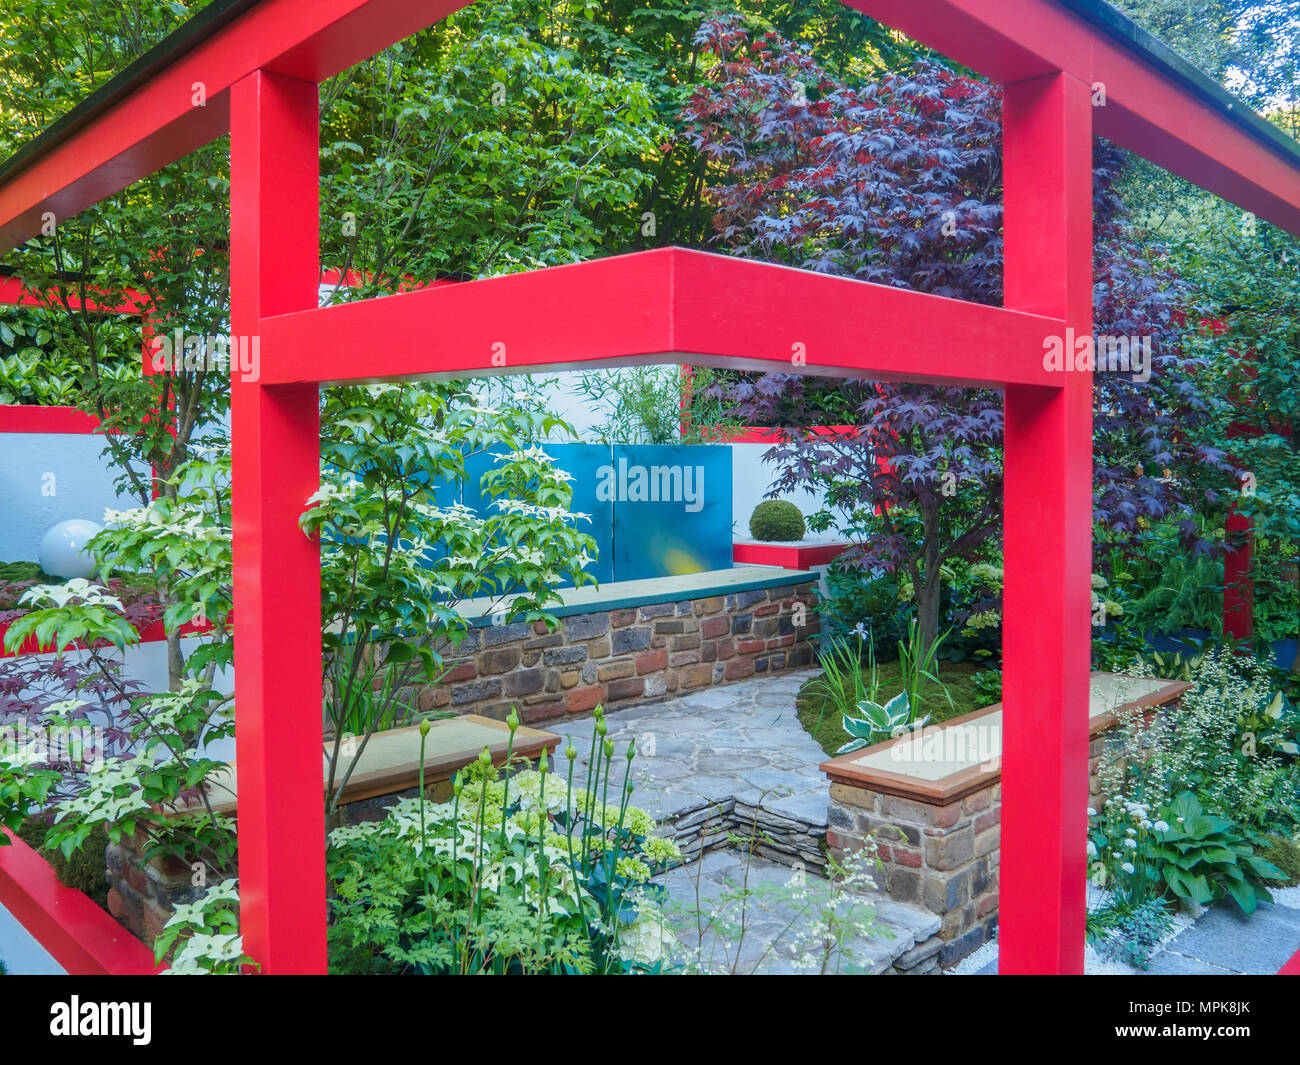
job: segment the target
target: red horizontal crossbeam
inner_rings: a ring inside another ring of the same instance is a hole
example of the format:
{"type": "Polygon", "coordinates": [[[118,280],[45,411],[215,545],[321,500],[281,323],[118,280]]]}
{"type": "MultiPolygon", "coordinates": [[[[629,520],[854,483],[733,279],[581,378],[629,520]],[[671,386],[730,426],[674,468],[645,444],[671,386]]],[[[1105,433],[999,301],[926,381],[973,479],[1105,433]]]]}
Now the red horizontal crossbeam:
{"type": "Polygon", "coordinates": [[[1018,384],[1061,388],[1061,376],[1042,369],[1043,340],[1064,330],[1055,319],[773,265],[671,247],[261,319],[262,384],[334,383],[438,376],[459,377],[613,364],[689,363],[818,375],[918,381],[967,386],[1018,384]]]}
{"type": "MultiPolygon", "coordinates": [[[[47,654],[86,650],[87,645],[84,640],[77,640],[60,649],[53,639],[43,647],[34,637],[29,637],[17,648],[9,650],[4,647],[4,638],[12,622],[0,624],[0,659],[22,655],[47,654]]],[[[149,643],[159,643],[168,639],[165,623],[160,618],[138,628],[138,643],[129,645],[133,647],[149,643]]],[[[214,626],[210,623],[186,622],[176,630],[180,637],[203,635],[213,631],[214,626]]],[[[233,616],[227,624],[233,624],[233,616]]],[[[98,646],[110,646],[105,643],[98,646]]]]}
{"type": "Polygon", "coordinates": [[[148,975],[160,970],[150,950],[84,893],[60,883],[53,868],[38,853],[5,829],[11,845],[0,847],[0,902],[70,975],[148,975]]]}
{"type": "MultiPolygon", "coordinates": [[[[0,281],[0,305],[63,309],[57,298],[29,289],[18,277],[2,277],[0,281]]],[[[104,314],[119,314],[124,315],[141,314],[140,297],[135,293],[127,293],[125,301],[118,304],[88,299],[83,302],[77,295],[71,295],[68,301],[72,309],[104,314]]]]}
{"type": "Polygon", "coordinates": [[[733,543],[733,562],[738,565],[765,565],[803,571],[810,570],[813,566],[829,564],[852,545],[847,542],[804,544],[777,544],[746,541],[733,543]]]}
{"type": "Polygon", "coordinates": [[[0,405],[0,433],[44,433],[67,434],[93,434],[101,423],[96,416],[75,407],[19,404],[15,405],[0,405]]]}

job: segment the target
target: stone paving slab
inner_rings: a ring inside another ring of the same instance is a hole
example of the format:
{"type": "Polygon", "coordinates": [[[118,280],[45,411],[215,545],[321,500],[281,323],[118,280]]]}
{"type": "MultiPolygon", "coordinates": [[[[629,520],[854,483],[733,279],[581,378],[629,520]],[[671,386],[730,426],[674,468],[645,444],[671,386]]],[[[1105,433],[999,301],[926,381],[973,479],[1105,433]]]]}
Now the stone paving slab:
{"type": "MultiPolygon", "coordinates": [[[[656,703],[607,713],[608,734],[620,755],[633,740],[638,753],[632,769],[633,802],[647,812],[692,855],[703,845],[725,845],[729,834],[770,836],[761,849],[764,854],[823,869],[825,861],[820,847],[825,835],[829,784],[818,766],[826,755],[798,722],[794,703],[799,688],[814,672],[808,670],[763,677],[684,694],[656,703]]],[[[585,774],[590,735],[585,725],[574,737],[579,753],[577,774],[585,774]]]]}
{"type": "Polygon", "coordinates": [[[1190,927],[1177,935],[1153,958],[1150,972],[1229,972],[1241,974],[1275,974],[1300,948],[1300,911],[1279,905],[1261,904],[1253,915],[1246,916],[1230,904],[1220,904],[1207,911],[1190,927]]]}
{"type": "MultiPolygon", "coordinates": [[[[799,882],[790,866],[745,854],[738,849],[713,850],[656,878],[671,896],[666,908],[688,965],[707,972],[764,975],[812,974],[820,971],[819,964],[810,969],[796,964],[801,936],[806,936],[817,915],[818,905],[800,896],[824,897],[825,881],[810,874],[799,882]]],[[[860,896],[874,906],[882,931],[878,937],[852,937],[843,949],[833,950],[826,963],[827,972],[885,973],[902,958],[914,965],[933,957],[943,943],[935,937],[941,922],[937,916],[871,891],[860,896]]]]}
{"type": "MultiPolygon", "coordinates": [[[[796,863],[802,863],[812,899],[824,894],[827,883],[815,874],[826,865],[821,847],[826,831],[829,785],[819,766],[826,756],[798,722],[794,698],[813,670],[747,680],[607,713],[608,736],[616,745],[615,766],[630,740],[636,742],[632,801],[660,821],[660,831],[681,843],[688,862],[656,878],[669,890],[669,913],[688,957],[708,971],[772,974],[806,972],[795,965],[795,946],[815,918],[816,907],[799,897],[796,863]],[[758,836],[752,858],[735,845],[738,839],[751,841],[758,836]]],[[[873,892],[868,896],[886,933],[879,938],[855,938],[829,961],[831,971],[860,966],[870,972],[885,972],[896,965],[922,971],[934,963],[940,918],[926,911],[873,892]]],[[[580,754],[576,773],[585,774],[590,730],[573,735],[580,754]]]]}
{"type": "MultiPolygon", "coordinates": [[[[1152,956],[1149,969],[1142,971],[1117,962],[1102,960],[1090,948],[1087,972],[1134,975],[1274,975],[1300,948],[1300,899],[1297,904],[1261,904],[1253,915],[1245,916],[1232,903],[1222,903],[1206,910],[1190,925],[1175,935],[1152,956]]],[[[968,975],[997,975],[996,944],[991,944],[986,949],[992,958],[968,975]]],[[[1285,900],[1290,903],[1300,889],[1289,889],[1285,900]]]]}

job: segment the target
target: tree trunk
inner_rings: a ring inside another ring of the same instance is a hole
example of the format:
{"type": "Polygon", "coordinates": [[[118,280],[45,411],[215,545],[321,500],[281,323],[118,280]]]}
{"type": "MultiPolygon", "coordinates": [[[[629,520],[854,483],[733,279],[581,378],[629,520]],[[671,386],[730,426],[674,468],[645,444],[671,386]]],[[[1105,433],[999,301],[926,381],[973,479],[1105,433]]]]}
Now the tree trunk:
{"type": "MultiPolygon", "coordinates": [[[[176,630],[167,632],[166,637],[168,668],[168,689],[174,692],[179,690],[183,674],[184,660],[180,647],[180,632],[176,630]]],[[[159,581],[158,588],[159,601],[165,613],[174,600],[169,582],[164,579],[159,581]]]]}
{"type": "Polygon", "coordinates": [[[924,532],[921,555],[922,579],[916,590],[918,618],[917,646],[912,649],[918,659],[922,659],[937,639],[940,619],[942,584],[940,568],[939,519],[938,500],[931,502],[922,502],[919,509],[922,517],[924,532]]]}

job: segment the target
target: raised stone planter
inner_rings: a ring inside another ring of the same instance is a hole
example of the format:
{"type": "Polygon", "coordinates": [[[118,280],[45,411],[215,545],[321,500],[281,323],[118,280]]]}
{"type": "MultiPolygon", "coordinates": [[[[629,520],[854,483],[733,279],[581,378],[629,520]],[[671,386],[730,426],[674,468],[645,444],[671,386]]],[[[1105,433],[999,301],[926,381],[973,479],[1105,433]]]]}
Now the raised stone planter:
{"type": "MultiPolygon", "coordinates": [[[[826,841],[831,852],[840,855],[860,849],[869,837],[874,839],[885,867],[882,887],[896,900],[921,904],[941,918],[937,964],[947,968],[986,942],[997,922],[1001,795],[1001,703],[918,732],[828,760],[821,767],[831,782],[826,841]]],[[[1097,767],[1104,749],[1105,735],[1121,717],[1139,707],[1153,714],[1175,703],[1189,685],[1161,679],[1137,679],[1094,673],[1090,695],[1090,803],[1100,807],[1097,767]]]]}
{"type": "MultiPolygon", "coordinates": [[[[151,947],[177,905],[194,901],[203,894],[208,877],[203,867],[174,857],[144,859],[148,839],[140,832],[106,849],[108,908],[117,920],[151,947]]],[[[535,762],[543,749],[553,753],[561,738],[556,734],[520,726],[511,745],[508,727],[495,720],[470,715],[433,722],[424,746],[424,780],[426,795],[438,802],[450,798],[453,775],[487,747],[497,765],[503,764],[509,744],[513,759],[535,762]]],[[[419,729],[415,726],[376,733],[356,757],[357,763],[342,794],[342,822],[351,823],[380,819],[396,799],[418,796],[421,766],[419,729]]],[[[209,799],[214,812],[235,816],[238,780],[237,766],[233,763],[214,777],[209,799]]]]}

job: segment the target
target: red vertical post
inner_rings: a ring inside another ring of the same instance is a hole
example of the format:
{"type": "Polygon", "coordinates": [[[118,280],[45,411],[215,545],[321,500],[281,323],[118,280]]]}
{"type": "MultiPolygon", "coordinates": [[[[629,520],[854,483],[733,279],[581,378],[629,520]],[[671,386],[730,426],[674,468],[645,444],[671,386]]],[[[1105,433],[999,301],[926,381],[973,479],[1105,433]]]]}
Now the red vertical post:
{"type": "MultiPolygon", "coordinates": [[[[266,387],[240,372],[232,356],[232,403],[234,614],[241,922],[246,951],[270,974],[326,972],[325,834],[323,806],[319,548],[302,534],[296,522],[307,499],[319,486],[319,397],[316,385],[266,387]]],[[[315,84],[258,71],[237,82],[231,89],[231,253],[232,343],[259,344],[260,318],[316,307],[319,270],[318,213],[318,90],[315,84]]],[[[260,348],[260,361],[275,361],[277,352],[260,348]]]]}
{"type": "Polygon", "coordinates": [[[1251,520],[1233,509],[1227,516],[1226,531],[1230,541],[1240,538],[1240,545],[1229,549],[1224,560],[1223,628],[1225,636],[1249,643],[1253,636],[1253,598],[1254,588],[1250,574],[1254,544],[1251,520]]]}
{"type": "MultiPolygon", "coordinates": [[[[999,943],[1000,973],[1082,973],[1086,895],[1086,834],[1092,499],[1092,372],[1062,372],[1059,388],[1009,387],[1006,393],[1005,457],[1004,678],[999,943]]],[[[1006,86],[1004,102],[1005,306],[1064,319],[1068,353],[1073,339],[1092,337],[1092,120],[1090,87],[1070,75],[1054,74],[1006,86]]]]}

